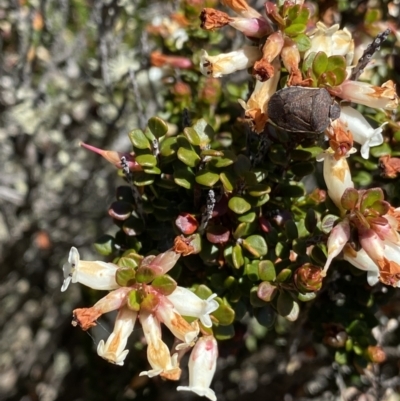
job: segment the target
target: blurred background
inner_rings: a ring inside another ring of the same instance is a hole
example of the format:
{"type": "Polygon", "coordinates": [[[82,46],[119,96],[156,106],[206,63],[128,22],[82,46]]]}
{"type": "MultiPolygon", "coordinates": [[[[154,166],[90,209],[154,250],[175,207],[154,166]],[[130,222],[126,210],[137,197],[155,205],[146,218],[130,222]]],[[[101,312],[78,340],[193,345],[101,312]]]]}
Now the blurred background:
{"type": "MultiPolygon", "coordinates": [[[[138,373],[148,366],[140,328],[136,330],[132,349],[123,367],[110,365],[96,355],[95,349],[98,339],[107,337],[112,321],[106,320],[90,335],[71,325],[73,308],[91,306],[101,295],[78,285],[71,285],[67,292],[61,293],[62,269],[72,244],[79,249],[82,259],[101,259],[94,251],[92,245],[95,239],[105,233],[112,233],[112,221],[107,214],[107,207],[113,201],[116,186],[122,183],[114,167],[98,156],[78,147],[81,140],[106,150],[129,151],[130,143],[127,134],[133,128],[145,128],[148,118],[158,115],[179,125],[183,110],[167,103],[168,92],[182,73],[172,66],[161,68],[150,56],[156,50],[175,52],[190,58],[209,37],[197,32],[197,41],[187,42],[186,29],[199,30],[197,15],[205,1],[94,0],[0,0],[0,399],[28,401],[79,400],[190,400],[199,398],[191,393],[176,393],[176,383],[139,377],[138,373]],[[168,17],[184,8],[187,19],[186,23],[168,17]]],[[[214,386],[219,400],[273,400],[341,399],[333,396],[339,387],[357,400],[360,392],[344,388],[337,369],[323,346],[297,348],[300,337],[303,343],[312,343],[311,331],[299,325],[288,333],[269,334],[250,320],[237,325],[238,337],[223,343],[214,386]],[[244,330],[248,333],[245,347],[242,339],[244,330]]],[[[391,388],[398,386],[396,363],[399,352],[394,346],[391,356],[393,364],[391,388]]],[[[232,42],[241,41],[231,32],[218,42],[222,49],[232,47],[232,42]]],[[[327,8],[338,3],[327,1],[320,6],[327,8]]],[[[238,96],[232,91],[226,94],[227,100],[238,96]]],[[[232,101],[225,104],[234,110],[238,105],[232,101]]],[[[263,1],[251,3],[262,10],[263,1]]],[[[208,1],[207,6],[218,6],[216,1],[208,1]]],[[[181,381],[187,381],[186,370],[181,381]]],[[[347,10],[347,20],[353,11],[347,10]]],[[[366,387],[375,385],[373,379],[366,387]]]]}

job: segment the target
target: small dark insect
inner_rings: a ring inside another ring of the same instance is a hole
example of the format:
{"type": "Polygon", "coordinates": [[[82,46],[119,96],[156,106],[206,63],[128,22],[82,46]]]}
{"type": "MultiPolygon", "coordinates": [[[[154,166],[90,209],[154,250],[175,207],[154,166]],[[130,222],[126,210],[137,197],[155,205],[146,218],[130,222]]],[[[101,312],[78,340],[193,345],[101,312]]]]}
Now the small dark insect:
{"type": "Polygon", "coordinates": [[[284,129],[291,132],[307,132],[316,134],[321,133],[330,125],[331,121],[336,120],[340,115],[340,107],[338,103],[334,101],[328,91],[324,88],[313,88],[294,86],[279,90],[270,99],[268,105],[268,116],[271,121],[280,128],[284,129]]]}

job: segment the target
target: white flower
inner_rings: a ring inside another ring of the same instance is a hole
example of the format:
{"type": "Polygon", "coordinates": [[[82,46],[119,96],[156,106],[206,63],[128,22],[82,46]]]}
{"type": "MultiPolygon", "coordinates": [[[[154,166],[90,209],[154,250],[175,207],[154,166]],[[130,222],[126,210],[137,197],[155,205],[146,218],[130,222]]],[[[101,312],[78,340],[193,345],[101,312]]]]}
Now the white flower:
{"type": "Polygon", "coordinates": [[[369,285],[372,286],[378,283],[380,274],[379,273],[379,268],[374,262],[368,255],[362,247],[359,251],[355,251],[350,245],[346,245],[344,248],[343,258],[351,264],[360,270],[367,271],[367,280],[369,285]]]}
{"type": "Polygon", "coordinates": [[[162,340],[160,323],[156,317],[151,313],[141,309],[139,318],[142,325],[145,338],[148,345],[147,354],[148,361],[152,368],[152,370],[140,372],[140,376],[145,375],[152,377],[159,375],[170,380],[178,380],[181,373],[178,362],[178,354],[176,353],[171,356],[168,347],[162,340]]]}
{"type": "Polygon", "coordinates": [[[336,24],[329,27],[325,26],[325,24],[321,22],[317,22],[317,29],[310,35],[311,43],[311,48],[305,53],[304,58],[305,60],[310,53],[322,51],[326,53],[328,57],[334,55],[338,55],[345,56],[347,65],[352,63],[354,55],[354,42],[351,34],[346,27],[342,30],[339,30],[339,24],[336,24]]]}
{"type": "Polygon", "coordinates": [[[198,318],[205,327],[212,327],[212,322],[209,314],[217,310],[219,306],[218,302],[214,299],[218,294],[212,294],[207,300],[203,300],[191,291],[183,287],[178,287],[167,297],[172,303],[176,309],[181,315],[190,317],[194,317],[198,318]]]}
{"type": "Polygon", "coordinates": [[[112,263],[108,263],[100,261],[84,261],[80,260],[79,253],[75,247],[72,247],[69,254],[68,261],[63,267],[64,277],[64,282],[60,291],[65,291],[68,287],[71,281],[74,283],[78,282],[96,290],[112,290],[119,287],[115,280],[115,276],[118,266],[112,263]]]}
{"type": "Polygon", "coordinates": [[[393,110],[397,109],[399,103],[399,99],[396,92],[396,88],[393,81],[389,80],[380,86],[375,86],[365,82],[347,80],[335,87],[331,88],[330,93],[345,100],[347,100],[373,108],[381,108],[387,110],[393,110]]]}
{"type": "Polygon", "coordinates": [[[209,388],[213,378],[216,368],[216,364],[218,356],[218,349],[217,342],[213,336],[204,336],[199,339],[196,344],[191,353],[189,361],[189,386],[181,386],[177,387],[177,391],[191,391],[200,396],[204,396],[212,401],[216,401],[216,396],[213,390],[209,388]]]}
{"type": "Polygon", "coordinates": [[[105,343],[102,339],[98,344],[97,351],[98,355],[110,362],[119,365],[123,365],[129,350],[125,350],[128,338],[132,332],[134,328],[137,316],[137,312],[132,311],[128,307],[124,306],[119,311],[115,323],[113,331],[105,343]]]}
{"type": "Polygon", "coordinates": [[[200,70],[203,75],[218,78],[223,75],[230,74],[236,71],[245,69],[253,66],[255,62],[261,58],[262,54],[258,47],[254,46],[243,46],[243,48],[229,53],[225,53],[214,56],[209,56],[205,50],[202,49],[200,63],[200,70]]]}
{"type": "Polygon", "coordinates": [[[382,128],[386,123],[375,129],[370,125],[360,112],[353,108],[348,106],[341,107],[341,108],[340,118],[333,123],[333,124],[338,122],[343,124],[351,132],[354,141],[362,145],[361,148],[361,154],[363,158],[368,159],[369,157],[369,148],[383,144],[382,128]]]}
{"type": "Polygon", "coordinates": [[[159,294],[159,302],[155,314],[159,321],[165,324],[175,337],[182,341],[187,345],[191,346],[197,338],[200,329],[198,324],[189,324],[179,313],[175,308],[172,302],[165,296],[159,294]]]}
{"type": "MultiPolygon", "coordinates": [[[[335,152],[330,148],[324,152],[317,156],[317,161],[324,161],[323,173],[329,196],[338,208],[343,211],[341,204],[341,198],[344,192],[348,188],[354,188],[354,184],[351,178],[350,170],[346,158],[342,157],[338,159],[335,158],[335,152]]],[[[348,152],[348,154],[353,153],[355,150],[348,152]]]]}
{"type": "Polygon", "coordinates": [[[327,243],[328,255],[326,263],[324,267],[322,275],[325,275],[332,261],[335,257],[339,255],[343,248],[350,238],[350,224],[348,219],[344,219],[334,227],[330,233],[327,243]]]}

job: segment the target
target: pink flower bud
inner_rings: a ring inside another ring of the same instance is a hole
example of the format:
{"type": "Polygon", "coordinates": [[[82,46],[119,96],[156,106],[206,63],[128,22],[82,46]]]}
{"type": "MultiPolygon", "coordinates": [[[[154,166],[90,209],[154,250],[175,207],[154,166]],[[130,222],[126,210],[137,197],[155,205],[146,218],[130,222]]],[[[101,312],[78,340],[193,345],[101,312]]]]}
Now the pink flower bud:
{"type": "Polygon", "coordinates": [[[136,162],[133,154],[127,152],[123,153],[114,151],[107,150],[103,150],[88,144],[81,142],[79,145],[91,151],[99,154],[103,157],[109,162],[119,169],[122,169],[123,167],[121,163],[121,158],[124,157],[128,166],[131,171],[141,171],[142,167],[136,162]]]}
{"type": "Polygon", "coordinates": [[[294,276],[294,280],[295,284],[299,291],[303,293],[319,291],[322,285],[322,281],[324,276],[320,267],[316,267],[308,263],[296,269],[294,276]]]}
{"type": "Polygon", "coordinates": [[[216,368],[216,364],[218,356],[218,347],[216,339],[212,336],[204,336],[198,340],[191,353],[189,361],[189,386],[181,386],[177,387],[177,391],[191,391],[200,396],[204,396],[213,401],[217,399],[213,390],[209,388],[213,378],[216,368]]]}

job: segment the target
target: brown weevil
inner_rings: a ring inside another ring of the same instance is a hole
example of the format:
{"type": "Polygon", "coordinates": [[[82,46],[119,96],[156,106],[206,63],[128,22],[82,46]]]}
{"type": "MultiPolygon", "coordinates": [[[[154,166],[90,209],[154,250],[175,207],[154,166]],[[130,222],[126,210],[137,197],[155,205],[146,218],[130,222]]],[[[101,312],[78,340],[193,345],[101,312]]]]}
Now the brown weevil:
{"type": "Polygon", "coordinates": [[[277,91],[269,100],[267,113],[270,120],[278,127],[291,132],[307,132],[317,134],[322,133],[330,125],[331,121],[336,120],[340,115],[340,106],[331,96],[325,88],[313,88],[297,86],[292,86],[277,91]]]}

